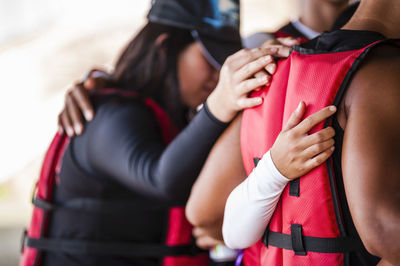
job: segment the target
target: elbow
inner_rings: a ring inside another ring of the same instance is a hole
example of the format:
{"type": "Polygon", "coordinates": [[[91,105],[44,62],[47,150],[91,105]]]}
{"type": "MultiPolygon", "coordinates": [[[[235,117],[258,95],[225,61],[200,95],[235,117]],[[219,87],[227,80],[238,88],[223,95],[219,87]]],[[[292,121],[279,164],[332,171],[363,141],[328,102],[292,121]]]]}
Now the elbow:
{"type": "Polygon", "coordinates": [[[207,215],[204,215],[204,214],[201,208],[198,204],[195,199],[191,198],[189,198],[185,210],[186,217],[191,224],[195,227],[207,227],[211,225],[212,223],[207,219],[207,215]]]}
{"type": "Polygon", "coordinates": [[[241,232],[240,228],[235,228],[235,224],[231,224],[224,220],[223,224],[222,229],[223,240],[226,246],[232,249],[245,249],[251,246],[256,243],[259,239],[260,238],[253,238],[248,236],[248,235],[245,237],[240,233],[237,232],[241,232]]]}
{"type": "Polygon", "coordinates": [[[185,208],[185,214],[187,219],[194,227],[198,226],[199,222],[199,217],[193,209],[193,207],[190,198],[185,208]]]}

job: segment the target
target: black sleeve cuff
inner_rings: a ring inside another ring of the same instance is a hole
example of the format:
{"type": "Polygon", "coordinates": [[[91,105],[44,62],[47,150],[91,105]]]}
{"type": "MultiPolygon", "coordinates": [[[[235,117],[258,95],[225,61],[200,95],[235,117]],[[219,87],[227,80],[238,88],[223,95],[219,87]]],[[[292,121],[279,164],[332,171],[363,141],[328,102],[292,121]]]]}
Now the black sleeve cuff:
{"type": "Polygon", "coordinates": [[[223,122],[221,121],[212,114],[208,107],[207,102],[208,101],[204,101],[203,106],[204,111],[209,119],[213,121],[216,124],[221,127],[225,128],[231,123],[229,122],[223,122]]]}

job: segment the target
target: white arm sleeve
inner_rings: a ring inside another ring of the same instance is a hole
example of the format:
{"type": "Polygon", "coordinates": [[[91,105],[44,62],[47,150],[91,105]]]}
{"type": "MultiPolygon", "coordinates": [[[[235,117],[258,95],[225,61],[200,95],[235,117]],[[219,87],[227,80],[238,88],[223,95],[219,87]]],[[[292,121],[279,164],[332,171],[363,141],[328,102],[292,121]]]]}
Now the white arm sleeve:
{"type": "Polygon", "coordinates": [[[233,190],[228,198],[225,208],[223,227],[223,237],[226,245],[233,249],[241,249],[249,247],[258,241],[262,236],[266,228],[278,202],[281,194],[287,184],[290,180],[283,176],[274,165],[269,150],[259,162],[257,166],[252,172],[249,177],[233,190]]]}

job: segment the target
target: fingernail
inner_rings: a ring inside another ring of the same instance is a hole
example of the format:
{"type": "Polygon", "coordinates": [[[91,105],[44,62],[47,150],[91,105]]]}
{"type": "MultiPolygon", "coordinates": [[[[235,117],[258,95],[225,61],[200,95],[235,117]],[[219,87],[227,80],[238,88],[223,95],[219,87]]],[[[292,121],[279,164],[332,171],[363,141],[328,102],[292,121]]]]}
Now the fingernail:
{"type": "Polygon", "coordinates": [[[266,66],[266,70],[270,73],[273,74],[274,73],[276,69],[276,65],[274,64],[270,64],[266,66]]]}
{"type": "Polygon", "coordinates": [[[82,133],[82,126],[80,125],[75,125],[74,128],[76,133],[79,135],[82,133]]]}
{"type": "Polygon", "coordinates": [[[266,83],[268,80],[268,76],[263,76],[258,78],[260,83],[266,83]]]}
{"type": "Polygon", "coordinates": [[[84,114],[87,121],[91,121],[93,118],[93,113],[89,111],[86,111],[84,114]]]}
{"type": "Polygon", "coordinates": [[[270,52],[273,53],[277,52],[278,50],[275,46],[274,48],[270,48],[270,52]]]}
{"type": "Polygon", "coordinates": [[[73,128],[67,127],[66,132],[67,130],[67,135],[71,137],[72,135],[73,137],[74,131],[71,129],[73,128]]]}
{"type": "Polygon", "coordinates": [[[335,150],[335,146],[333,146],[330,148],[332,152],[333,151],[335,150]]]}
{"type": "Polygon", "coordinates": [[[261,104],[262,102],[262,98],[261,97],[257,97],[256,99],[255,97],[255,101],[257,104],[261,104]]]}
{"type": "Polygon", "coordinates": [[[329,107],[329,110],[333,112],[337,110],[336,106],[333,105],[329,107]]]}
{"type": "Polygon", "coordinates": [[[64,131],[62,126],[58,126],[58,133],[60,134],[64,133],[62,132],[64,131]]]}
{"type": "Polygon", "coordinates": [[[268,63],[272,61],[272,56],[268,55],[263,57],[263,61],[266,63],[268,63]]]}
{"type": "Polygon", "coordinates": [[[301,109],[302,102],[301,101],[298,105],[298,107],[296,109],[296,113],[299,113],[301,109]]]}

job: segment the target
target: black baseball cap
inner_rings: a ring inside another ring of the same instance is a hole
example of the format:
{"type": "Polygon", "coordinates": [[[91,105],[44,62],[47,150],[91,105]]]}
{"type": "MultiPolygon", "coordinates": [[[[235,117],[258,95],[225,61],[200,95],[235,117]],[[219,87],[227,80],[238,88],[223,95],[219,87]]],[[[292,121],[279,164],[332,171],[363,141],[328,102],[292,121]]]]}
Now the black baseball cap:
{"type": "Polygon", "coordinates": [[[240,9],[239,0],[152,0],[152,6],[147,17],[149,21],[190,30],[194,38],[201,43],[205,55],[209,62],[219,69],[222,65],[227,57],[242,48],[241,38],[239,30],[240,24],[240,9]]]}

